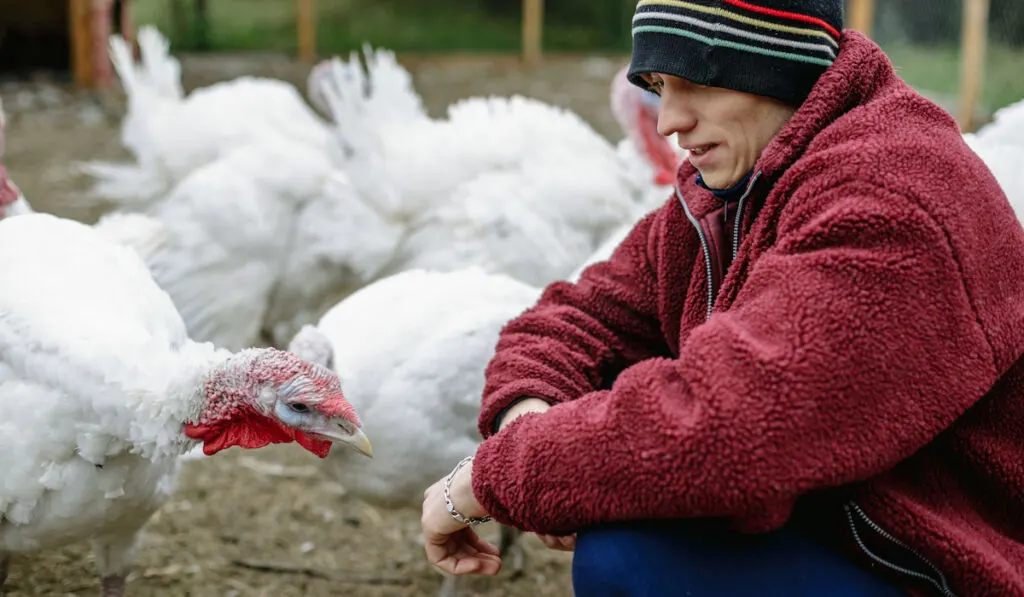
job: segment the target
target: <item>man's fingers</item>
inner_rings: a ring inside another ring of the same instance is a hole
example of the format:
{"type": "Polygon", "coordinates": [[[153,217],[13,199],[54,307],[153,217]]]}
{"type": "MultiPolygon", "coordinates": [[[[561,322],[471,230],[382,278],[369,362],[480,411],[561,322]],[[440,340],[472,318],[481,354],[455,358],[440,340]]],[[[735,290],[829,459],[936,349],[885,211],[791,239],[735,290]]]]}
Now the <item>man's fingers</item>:
{"type": "Polygon", "coordinates": [[[459,557],[457,556],[452,558],[454,561],[453,570],[453,574],[460,575],[474,573],[480,568],[481,563],[478,558],[471,556],[465,556],[459,557]]]}
{"type": "Polygon", "coordinates": [[[500,556],[500,552],[499,548],[483,539],[474,532],[470,531],[471,535],[467,537],[469,545],[481,553],[497,557],[500,556]]]}
{"type": "Polygon", "coordinates": [[[425,549],[428,561],[442,571],[456,575],[471,574],[494,575],[500,571],[502,563],[497,548],[482,539],[474,532],[469,529],[464,530],[449,536],[434,534],[425,536],[425,549]]]}
{"type": "Polygon", "coordinates": [[[537,536],[546,547],[557,550],[566,551],[573,551],[575,547],[575,535],[563,536],[559,536],[538,534],[537,536]]]}
{"type": "Polygon", "coordinates": [[[448,557],[449,557],[449,550],[446,542],[438,544],[437,543],[433,543],[428,539],[425,543],[425,550],[428,561],[429,562],[434,565],[438,565],[448,557]]]}
{"type": "Polygon", "coordinates": [[[500,557],[487,554],[483,554],[478,560],[480,564],[478,569],[476,570],[476,574],[493,576],[500,572],[502,565],[502,561],[500,557]]]}
{"type": "Polygon", "coordinates": [[[458,556],[460,562],[466,562],[465,568],[457,563],[456,568],[456,574],[461,574],[472,573],[486,575],[493,575],[498,573],[501,569],[502,561],[499,556],[478,551],[478,550],[467,547],[466,551],[458,556]]]}
{"type": "Polygon", "coordinates": [[[484,554],[478,556],[470,556],[466,555],[458,556],[453,556],[438,565],[439,568],[454,575],[476,574],[483,575],[495,575],[501,570],[501,560],[495,556],[484,554]]]}

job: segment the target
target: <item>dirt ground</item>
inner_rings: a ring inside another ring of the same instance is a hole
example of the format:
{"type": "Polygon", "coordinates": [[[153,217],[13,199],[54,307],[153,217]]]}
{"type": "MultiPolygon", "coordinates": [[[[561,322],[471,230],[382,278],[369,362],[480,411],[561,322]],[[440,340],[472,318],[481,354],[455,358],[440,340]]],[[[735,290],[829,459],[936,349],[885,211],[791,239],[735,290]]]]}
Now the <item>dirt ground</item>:
{"type": "MultiPolygon", "coordinates": [[[[328,596],[405,597],[436,594],[442,577],[426,565],[418,539],[418,512],[381,512],[343,495],[343,490],[319,476],[314,457],[291,445],[241,453],[236,449],[212,458],[186,462],[179,492],[146,527],[136,568],[129,578],[129,597],[186,597],[328,596]]],[[[90,181],[73,171],[76,160],[124,157],[118,138],[120,102],[118,96],[101,101],[42,78],[36,81],[0,84],[0,96],[8,113],[6,166],[35,208],[91,222],[98,214],[77,207],[75,202],[90,181]]],[[[608,110],[608,84],[621,59],[560,59],[528,70],[513,62],[474,59],[409,61],[418,88],[432,114],[439,115],[451,101],[472,95],[521,93],[571,108],[613,140],[621,136],[608,110]]],[[[98,583],[87,546],[81,545],[13,561],[8,586],[9,597],[83,595],[99,595],[98,583]]],[[[524,575],[514,579],[506,572],[494,579],[471,579],[463,596],[541,597],[571,595],[569,554],[546,550],[533,536],[524,539],[528,555],[524,575]]],[[[183,75],[187,89],[248,73],[278,77],[303,86],[307,68],[280,56],[183,57],[183,75]]]]}
{"type": "MultiPolygon", "coordinates": [[[[404,597],[436,595],[443,577],[427,566],[418,539],[418,513],[379,511],[341,494],[341,488],[320,477],[316,458],[291,445],[241,453],[238,449],[207,459],[186,462],[180,489],[175,496],[151,521],[144,533],[135,570],[129,578],[129,597],[404,597]]],[[[98,581],[87,546],[81,545],[12,561],[9,597],[82,595],[98,595],[98,581]]],[[[512,580],[510,570],[494,578],[476,578],[469,581],[462,595],[501,597],[571,596],[568,554],[546,550],[532,535],[524,542],[528,552],[524,574],[512,580]]]]}

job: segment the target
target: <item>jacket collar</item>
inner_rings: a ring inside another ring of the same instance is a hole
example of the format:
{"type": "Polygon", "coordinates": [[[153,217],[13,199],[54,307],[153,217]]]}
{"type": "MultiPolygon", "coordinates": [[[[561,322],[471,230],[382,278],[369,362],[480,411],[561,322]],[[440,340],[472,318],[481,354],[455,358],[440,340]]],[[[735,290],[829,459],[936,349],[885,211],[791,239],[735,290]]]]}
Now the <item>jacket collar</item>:
{"type": "Polygon", "coordinates": [[[761,171],[766,178],[776,179],[805,153],[819,134],[841,117],[855,108],[866,104],[897,77],[889,59],[875,43],[859,32],[845,29],[840,40],[840,50],[836,61],[823,73],[807,98],[790,120],[780,131],[764,151],[755,169],[761,171]]]}

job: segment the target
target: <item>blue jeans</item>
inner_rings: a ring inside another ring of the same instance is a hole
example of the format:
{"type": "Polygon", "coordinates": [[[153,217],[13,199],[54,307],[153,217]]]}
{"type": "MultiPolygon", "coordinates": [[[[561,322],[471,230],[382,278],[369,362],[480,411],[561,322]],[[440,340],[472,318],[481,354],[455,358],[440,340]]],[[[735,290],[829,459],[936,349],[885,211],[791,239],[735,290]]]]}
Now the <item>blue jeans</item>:
{"type": "Polygon", "coordinates": [[[726,531],[705,521],[653,521],[596,526],[578,534],[572,569],[574,592],[577,597],[905,597],[906,593],[842,557],[827,550],[789,527],[767,534],[749,535],[726,531]]]}

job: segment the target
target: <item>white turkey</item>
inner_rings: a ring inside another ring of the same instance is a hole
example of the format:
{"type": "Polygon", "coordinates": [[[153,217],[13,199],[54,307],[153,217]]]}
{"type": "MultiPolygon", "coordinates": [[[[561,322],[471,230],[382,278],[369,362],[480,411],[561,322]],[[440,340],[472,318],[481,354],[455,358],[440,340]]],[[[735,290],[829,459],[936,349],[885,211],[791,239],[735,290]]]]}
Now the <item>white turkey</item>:
{"type": "Polygon", "coordinates": [[[636,217],[641,205],[642,188],[631,177],[629,168],[610,143],[573,112],[522,96],[466,98],[450,106],[445,119],[428,118],[406,72],[388,50],[366,50],[366,71],[357,57],[332,60],[330,70],[320,66],[318,98],[329,108],[340,141],[348,153],[346,170],[356,189],[391,220],[407,226],[406,237],[387,273],[419,268],[453,269],[473,264],[495,273],[508,273],[537,286],[568,275],[612,230],[636,217]],[[515,255],[524,246],[524,256],[515,255]]]}
{"type": "Polygon", "coordinates": [[[142,63],[136,66],[130,46],[119,36],[112,36],[109,41],[111,59],[127,96],[128,108],[122,123],[121,142],[134,155],[135,163],[87,162],[81,168],[97,180],[90,196],[122,204],[145,203],[159,199],[190,173],[239,146],[254,143],[273,143],[280,139],[306,144],[333,160],[341,159],[340,148],[329,125],[307,104],[298,90],[290,83],[269,78],[245,76],[197,89],[186,97],[180,83],[180,63],[169,52],[169,43],[153,26],[142,26],[137,34],[142,63]]]}
{"type": "MultiPolygon", "coordinates": [[[[378,281],[352,294],[326,313],[316,326],[305,326],[292,341],[288,349],[305,359],[335,369],[344,385],[347,397],[359,411],[365,428],[377,444],[372,467],[334,451],[323,463],[327,473],[341,484],[349,494],[381,508],[419,508],[423,499],[423,489],[448,473],[457,462],[474,451],[481,440],[476,426],[484,384],[484,370],[493,353],[501,327],[537,301],[541,290],[502,274],[489,274],[476,267],[447,272],[411,270],[378,281]]],[[[502,526],[501,548],[508,554],[518,533],[502,526]]],[[[441,594],[455,595],[456,580],[447,578],[441,594]]],[[[514,560],[521,556],[521,551],[511,553],[514,560]]]]}
{"type": "Polygon", "coordinates": [[[244,78],[201,89],[182,99],[179,63],[169,55],[167,43],[154,28],[146,27],[139,34],[143,66],[135,68],[130,51],[120,37],[110,38],[112,55],[129,97],[129,110],[123,125],[123,137],[139,159],[133,166],[88,163],[84,168],[98,179],[94,193],[116,203],[118,212],[142,212],[154,220],[151,226],[160,232],[164,242],[156,243],[144,237],[129,237],[151,270],[158,284],[172,296],[192,338],[234,350],[268,342],[283,346],[304,323],[312,322],[340,297],[376,278],[393,256],[402,232],[348,183],[345,172],[335,166],[331,148],[338,149],[331,130],[306,106],[295,88],[281,81],[244,78]]]}
{"type": "Polygon", "coordinates": [[[270,340],[283,347],[302,324],[315,321],[340,296],[371,281],[392,258],[402,231],[365,204],[340,171],[333,170],[326,156],[312,147],[295,141],[281,140],[274,144],[254,143],[238,147],[187,175],[167,196],[149,205],[143,212],[158,223],[166,238],[164,243],[136,246],[160,287],[169,293],[186,324],[190,337],[235,350],[270,340]]]}
{"type": "MultiPolygon", "coordinates": [[[[179,457],[199,443],[208,456],[232,446],[251,448],[294,441],[322,458],[334,442],[370,456],[370,447],[355,410],[346,399],[334,372],[275,349],[250,349],[236,353],[191,341],[168,295],[160,290],[134,252],[109,240],[102,232],[114,232],[115,221],[100,229],[45,214],[29,214],[0,221],[0,254],[18,257],[0,260],[0,471],[0,581],[6,576],[8,558],[91,539],[105,597],[121,597],[140,529],[174,489],[179,457]]],[[[119,224],[129,227],[136,216],[128,215],[119,224]]]]}

